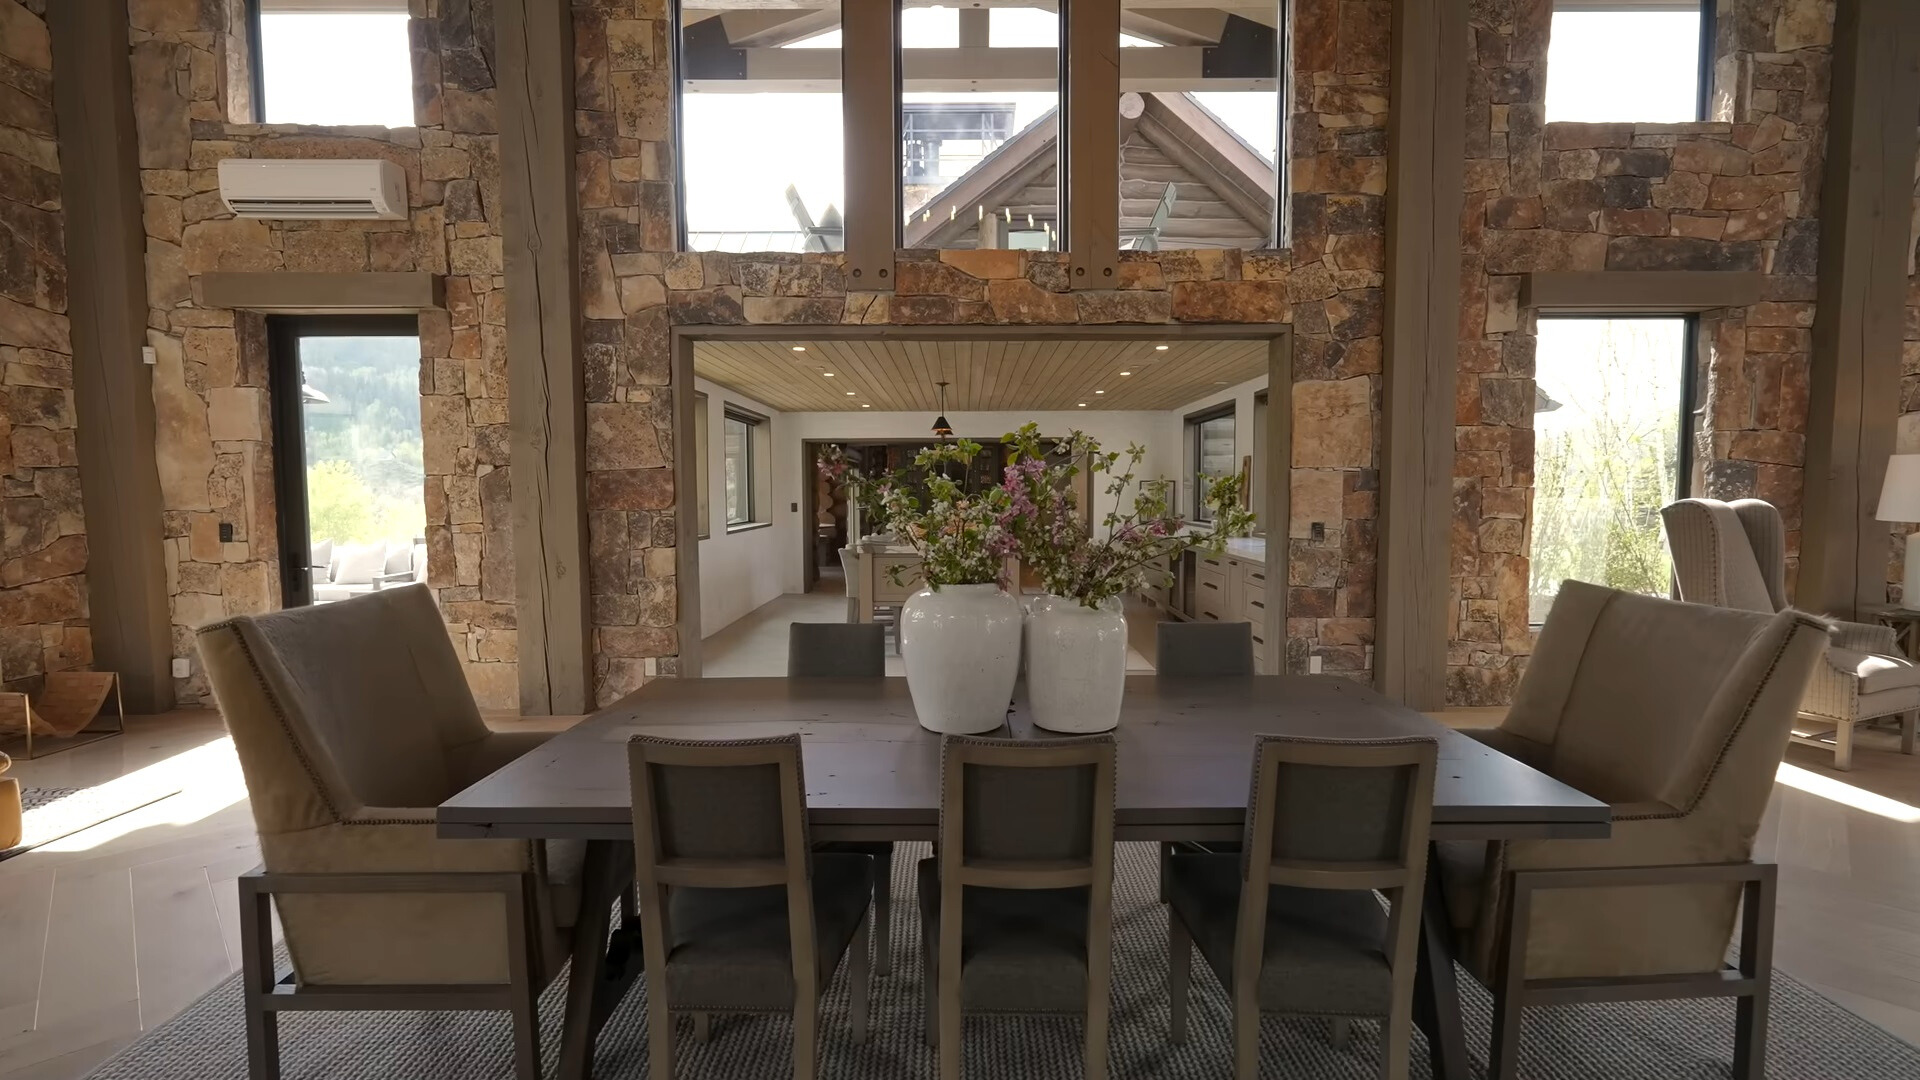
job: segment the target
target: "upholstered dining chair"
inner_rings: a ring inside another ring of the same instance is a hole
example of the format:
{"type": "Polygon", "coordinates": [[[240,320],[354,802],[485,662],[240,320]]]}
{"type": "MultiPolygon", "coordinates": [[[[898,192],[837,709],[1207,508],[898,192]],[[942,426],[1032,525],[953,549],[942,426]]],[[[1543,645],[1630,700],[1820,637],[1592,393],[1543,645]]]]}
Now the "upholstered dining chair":
{"type": "MultiPolygon", "coordinates": [[[[794,623],[789,628],[788,678],[861,677],[883,677],[885,673],[884,628],[878,623],[794,623]]],[[[889,841],[842,841],[817,844],[815,850],[869,855],[874,861],[874,974],[885,976],[891,972],[891,896],[893,843],[889,841]]]]}
{"type": "Polygon", "coordinates": [[[504,839],[448,840],[436,836],[436,806],[539,743],[545,734],[494,733],[482,722],[432,594],[425,585],[410,585],[314,607],[232,618],[200,628],[196,643],[213,692],[232,737],[249,793],[265,869],[240,878],[243,973],[250,1076],[258,1080],[278,1077],[278,1013],[312,1009],[501,1009],[511,1013],[517,1078],[540,1078],[537,995],[559,972],[568,954],[566,934],[587,902],[610,906],[618,892],[582,900],[581,847],[504,839]],[[284,979],[274,971],[269,904],[278,908],[293,972],[284,979]]]}
{"type": "Polygon", "coordinates": [[[817,623],[795,622],[790,624],[787,675],[791,678],[824,677],[880,677],[885,675],[885,628],[879,623],[817,623]]]}
{"type": "MultiPolygon", "coordinates": [[[[1729,503],[1708,499],[1685,499],[1664,507],[1662,511],[1681,599],[1694,603],[1771,613],[1786,609],[1785,572],[1785,528],[1778,509],[1762,500],[1746,499],[1729,503]]],[[[1794,733],[1794,741],[1833,751],[1835,769],[1851,770],[1857,725],[1885,718],[1899,717],[1902,753],[1914,754],[1920,714],[1920,667],[1899,654],[1892,627],[1832,620],[1832,645],[1822,663],[1816,667],[1799,710],[1800,718],[1818,728],[1808,734],[1794,733]],[[1822,737],[1831,727],[1831,742],[1822,737]]]]}
{"type": "Polygon", "coordinates": [[[1177,854],[1170,863],[1169,973],[1170,1039],[1186,1041],[1190,957],[1194,944],[1232,997],[1236,1080],[1257,1077],[1261,1013],[1384,1019],[1380,1075],[1387,1080],[1405,1080],[1410,1062],[1414,978],[1432,811],[1437,742],[1431,738],[1337,741],[1261,735],[1256,738],[1244,848],[1239,854],[1177,854]],[[1383,911],[1375,890],[1387,896],[1392,911],[1383,911]]]}
{"type": "Polygon", "coordinates": [[[1251,624],[1244,622],[1222,623],[1163,621],[1156,625],[1156,674],[1168,677],[1228,677],[1253,675],[1254,669],[1251,624]]]}
{"type": "Polygon", "coordinates": [[[1085,1077],[1106,1080],[1108,1064],[1115,744],[1111,735],[1045,740],[1014,740],[950,735],[943,738],[940,821],[935,856],[921,861],[918,872],[928,1032],[935,1044],[939,1080],[960,1080],[963,1012],[1013,1014],[1056,1013],[1085,1017],[1085,1077]]]}
{"type": "Polygon", "coordinates": [[[1446,904],[1467,969],[1495,993],[1495,1014],[1488,1067],[1491,1080],[1514,1079],[1525,1006],[1599,1001],[1735,997],[1734,1077],[1759,1080],[1764,1072],[1776,868],[1751,861],[1754,842],[1805,686],[1829,644],[1825,622],[1793,610],[1769,614],[1681,603],[1570,581],[1562,584],[1503,724],[1465,733],[1612,806],[1612,832],[1606,840],[1538,839],[1435,845],[1446,904]],[[1738,916],[1741,947],[1737,968],[1724,962],[1738,916]]]}
{"type": "Polygon", "coordinates": [[[809,851],[799,735],[724,741],[690,741],[635,735],[629,743],[637,886],[648,989],[649,1070],[652,1080],[672,1080],[675,1065],[673,1011],[695,1012],[697,1026],[708,1013],[792,1012],[794,1080],[811,1080],[817,1069],[819,1002],[843,956],[852,954],[850,1018],[854,1042],[866,1039],[868,999],[867,938],[873,863],[866,855],[809,851]]]}

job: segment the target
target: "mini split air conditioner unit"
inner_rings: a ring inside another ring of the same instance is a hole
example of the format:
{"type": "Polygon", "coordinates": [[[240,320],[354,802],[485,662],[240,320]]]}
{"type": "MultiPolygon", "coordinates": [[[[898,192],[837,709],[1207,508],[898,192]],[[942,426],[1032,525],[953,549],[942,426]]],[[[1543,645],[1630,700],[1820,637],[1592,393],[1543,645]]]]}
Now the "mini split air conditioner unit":
{"type": "Polygon", "coordinates": [[[406,179],[399,165],[384,159],[348,160],[286,160],[226,159],[219,162],[218,173],[221,195],[228,208],[238,217],[305,219],[404,219],[407,215],[406,179]]]}

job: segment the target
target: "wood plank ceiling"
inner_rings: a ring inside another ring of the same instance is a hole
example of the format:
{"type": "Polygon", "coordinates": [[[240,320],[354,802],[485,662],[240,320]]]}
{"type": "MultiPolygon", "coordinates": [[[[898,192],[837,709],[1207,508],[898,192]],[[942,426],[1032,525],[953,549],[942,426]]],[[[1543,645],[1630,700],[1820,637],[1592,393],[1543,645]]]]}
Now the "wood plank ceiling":
{"type": "Polygon", "coordinates": [[[947,380],[947,409],[954,411],[1169,410],[1267,373],[1267,343],[1262,340],[910,340],[892,338],[854,341],[697,342],[694,357],[696,375],[782,411],[932,411],[938,407],[936,381],[947,380]]]}

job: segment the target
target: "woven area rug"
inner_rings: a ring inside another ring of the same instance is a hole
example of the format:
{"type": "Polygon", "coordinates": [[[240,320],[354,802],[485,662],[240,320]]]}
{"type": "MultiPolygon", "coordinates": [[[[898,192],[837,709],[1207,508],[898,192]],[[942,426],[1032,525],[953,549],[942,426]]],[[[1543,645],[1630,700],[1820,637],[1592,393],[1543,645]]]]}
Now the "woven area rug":
{"type": "Polygon", "coordinates": [[[161,789],[111,782],[90,788],[22,788],[22,840],[19,845],[0,851],[0,861],[25,853],[40,845],[46,844],[120,816],[178,793],[178,786],[161,789]]]}
{"type": "MultiPolygon", "coordinates": [[[[1167,1043],[1165,911],[1156,901],[1156,853],[1150,844],[1123,844],[1116,859],[1113,1068],[1115,1078],[1225,1077],[1231,1070],[1230,1020],[1225,995],[1197,956],[1189,1040],[1183,1047],[1167,1043]]],[[[1705,1080],[1730,1076],[1733,1009],[1727,1002],[1653,1003],[1537,1009],[1529,1017],[1520,1072],[1528,1080],[1705,1080]]],[[[284,1080],[507,1080],[512,1070],[505,1014],[460,1013],[286,1014],[280,1023],[284,1080]]],[[[909,874],[925,845],[904,845],[895,860],[893,974],[875,979],[872,1034],[864,1046],[850,1043],[844,964],[825,1002],[820,1077],[862,1080],[931,1077],[935,1069],[922,1035],[918,932],[909,874]]],[[[1920,1075],[1920,1052],[1784,976],[1776,976],[1769,1075],[1780,1080],[1913,1080],[1920,1075]]],[[[240,1080],[246,1076],[242,1014],[236,976],[95,1072],[96,1080],[240,1080]]],[[[984,1017],[965,1022],[965,1070],[968,1077],[1020,1080],[1082,1076],[1081,1029],[1076,1020],[984,1017]]],[[[688,1020],[679,1023],[678,1077],[745,1080],[791,1076],[790,1023],[775,1017],[716,1018],[710,1043],[695,1044],[688,1020]]],[[[1363,1080],[1377,1075],[1378,1026],[1361,1021],[1347,1050],[1333,1050],[1322,1022],[1271,1018],[1262,1025],[1262,1075],[1310,1080],[1363,1080]]],[[[648,1057],[643,986],[635,988],[601,1034],[594,1075],[599,1080],[645,1077],[648,1057]]],[[[1491,999],[1463,973],[1462,988],[1476,1077],[1483,1068],[1491,999]]],[[[541,999],[548,1069],[556,1057],[565,977],[541,999]]],[[[1413,1075],[1428,1076],[1420,1046],[1413,1075]]]]}

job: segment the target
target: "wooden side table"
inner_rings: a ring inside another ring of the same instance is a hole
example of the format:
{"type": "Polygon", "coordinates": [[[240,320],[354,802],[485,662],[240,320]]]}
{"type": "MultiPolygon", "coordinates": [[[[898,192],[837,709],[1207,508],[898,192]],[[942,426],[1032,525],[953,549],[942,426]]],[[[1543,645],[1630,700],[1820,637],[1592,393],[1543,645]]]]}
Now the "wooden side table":
{"type": "Polygon", "coordinates": [[[1890,627],[1895,631],[1897,645],[1908,659],[1920,662],[1920,610],[1912,609],[1897,605],[1876,605],[1863,608],[1864,612],[1877,622],[1890,627]]]}

